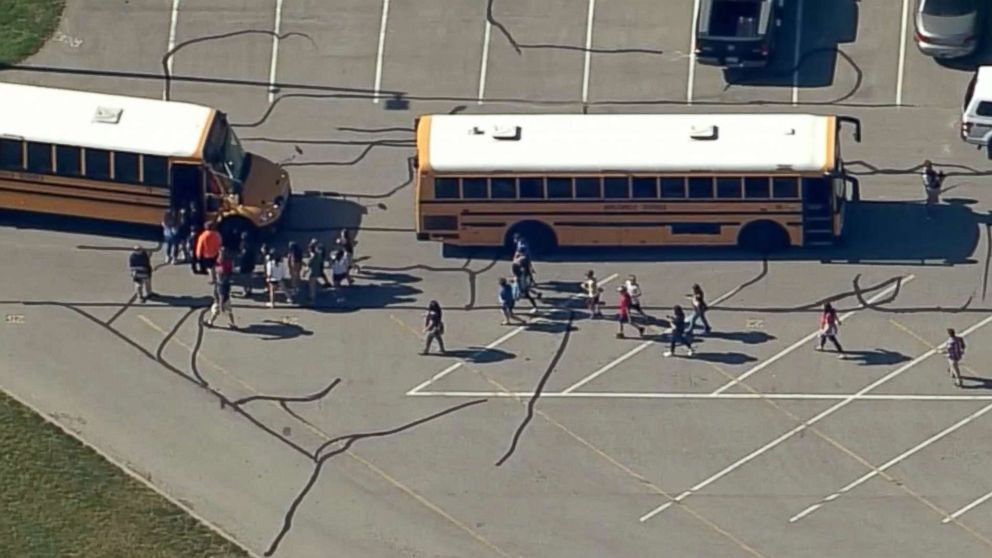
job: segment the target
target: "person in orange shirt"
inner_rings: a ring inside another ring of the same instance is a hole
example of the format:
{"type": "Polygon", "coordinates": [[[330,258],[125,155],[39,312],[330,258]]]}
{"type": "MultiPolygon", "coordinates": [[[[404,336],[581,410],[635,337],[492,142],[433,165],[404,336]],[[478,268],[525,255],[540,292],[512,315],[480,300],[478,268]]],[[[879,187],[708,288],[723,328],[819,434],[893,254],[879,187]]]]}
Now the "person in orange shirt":
{"type": "Polygon", "coordinates": [[[195,252],[195,256],[198,260],[201,268],[209,271],[211,284],[216,281],[216,272],[215,268],[222,246],[222,238],[216,227],[213,223],[209,223],[196,240],[195,252]]]}

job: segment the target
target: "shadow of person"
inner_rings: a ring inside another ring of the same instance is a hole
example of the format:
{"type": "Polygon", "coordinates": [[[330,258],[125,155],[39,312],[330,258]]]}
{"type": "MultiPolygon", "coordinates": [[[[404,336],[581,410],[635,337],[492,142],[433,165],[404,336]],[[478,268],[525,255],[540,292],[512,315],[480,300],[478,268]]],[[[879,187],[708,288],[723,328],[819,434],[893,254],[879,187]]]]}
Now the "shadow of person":
{"type": "Polygon", "coordinates": [[[777,338],[763,331],[748,331],[732,332],[712,331],[701,336],[710,339],[719,339],[740,342],[746,344],[758,344],[767,342],[777,338]]]}
{"type": "Polygon", "coordinates": [[[874,350],[846,351],[842,356],[845,361],[855,361],[859,365],[864,366],[891,365],[909,361],[910,357],[901,353],[884,349],[872,349],[874,350]]]}
{"type": "Polygon", "coordinates": [[[483,364],[499,362],[516,358],[515,354],[496,348],[489,348],[483,347],[472,346],[460,349],[450,349],[443,353],[429,353],[429,356],[436,356],[454,358],[459,359],[472,364],[483,364]]]}
{"type": "MultiPolygon", "coordinates": [[[[573,325],[569,325],[563,321],[552,321],[550,315],[546,314],[544,320],[536,321],[532,321],[522,324],[528,332],[533,332],[559,334],[568,331],[575,331],[578,329],[573,325]]],[[[565,315],[560,318],[565,319],[565,315]]]]}
{"type": "Polygon", "coordinates": [[[967,376],[963,375],[960,377],[961,381],[961,389],[992,389],[992,379],[973,376],[967,376]]]}
{"type": "Polygon", "coordinates": [[[261,336],[263,340],[275,340],[296,338],[296,337],[313,335],[313,332],[304,328],[298,324],[274,320],[265,320],[261,323],[256,323],[243,327],[238,330],[243,333],[253,334],[261,336]]]}
{"type": "Polygon", "coordinates": [[[148,300],[172,306],[193,308],[198,307],[209,307],[213,302],[213,298],[205,295],[198,296],[186,295],[172,295],[155,292],[148,300]]]}
{"type": "Polygon", "coordinates": [[[578,294],[582,292],[581,284],[580,281],[569,281],[552,280],[540,282],[538,290],[545,291],[551,291],[564,294],[578,294]]]}
{"type": "Polygon", "coordinates": [[[697,351],[692,358],[710,362],[731,365],[740,365],[757,361],[757,358],[746,354],[734,352],[701,352],[697,351]]]}

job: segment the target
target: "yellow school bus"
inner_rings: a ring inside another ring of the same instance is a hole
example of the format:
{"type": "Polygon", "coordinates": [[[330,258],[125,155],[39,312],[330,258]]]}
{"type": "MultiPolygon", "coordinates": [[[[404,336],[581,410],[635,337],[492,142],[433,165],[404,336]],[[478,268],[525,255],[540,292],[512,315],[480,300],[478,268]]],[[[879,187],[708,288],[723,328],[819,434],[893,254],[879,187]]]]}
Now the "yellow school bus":
{"type": "Polygon", "coordinates": [[[192,104],[16,84],[0,83],[0,208],[151,225],[160,223],[166,208],[195,208],[205,221],[218,223],[223,231],[234,233],[273,229],[281,219],[291,195],[290,178],[282,167],[258,155],[244,152],[224,113],[212,108],[192,104]]]}
{"type": "Polygon", "coordinates": [[[765,252],[790,246],[818,246],[834,244],[843,233],[846,200],[859,196],[857,180],[845,173],[840,144],[842,123],[853,123],[855,141],[860,141],[860,121],[851,117],[799,114],[544,114],[480,115],[423,115],[416,122],[415,217],[417,238],[457,246],[508,246],[515,232],[525,235],[533,250],[547,252],[561,246],[626,246],[737,245],[765,252]]]}

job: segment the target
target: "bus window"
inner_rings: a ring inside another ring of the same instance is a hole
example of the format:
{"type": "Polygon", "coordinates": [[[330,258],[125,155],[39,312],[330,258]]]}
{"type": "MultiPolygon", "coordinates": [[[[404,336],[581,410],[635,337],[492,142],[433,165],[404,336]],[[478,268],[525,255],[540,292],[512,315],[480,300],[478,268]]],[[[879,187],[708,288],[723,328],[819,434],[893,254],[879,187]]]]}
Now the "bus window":
{"type": "Polygon", "coordinates": [[[544,198],[544,188],[543,179],[538,177],[523,177],[518,179],[518,183],[520,198],[525,199],[540,199],[544,198]]]}
{"type": "Polygon", "coordinates": [[[657,179],[654,177],[634,177],[632,180],[632,197],[639,199],[650,199],[658,197],[658,190],[657,179]]]}
{"type": "Polygon", "coordinates": [[[608,199],[626,199],[630,197],[629,186],[629,181],[628,177],[606,177],[604,180],[604,197],[608,199]]]}
{"type": "Polygon", "coordinates": [[[146,155],[142,157],[143,177],[143,183],[150,186],[164,187],[168,186],[168,160],[164,157],[146,155]]]}
{"type": "Polygon", "coordinates": [[[52,149],[52,145],[49,143],[27,142],[27,171],[34,173],[51,173],[53,170],[52,149]]]}
{"type": "Polygon", "coordinates": [[[737,199],[741,198],[741,177],[718,177],[716,180],[716,188],[717,198],[726,199],[737,199]]]}
{"type": "Polygon", "coordinates": [[[133,153],[121,152],[115,152],[113,157],[114,163],[114,181],[119,182],[130,183],[135,184],[139,182],[139,156],[133,153]]]}
{"type": "Polygon", "coordinates": [[[795,177],[774,177],[772,181],[773,191],[773,197],[775,198],[794,199],[799,197],[798,179],[795,177]]]}
{"type": "Polygon", "coordinates": [[[485,178],[462,178],[463,199],[483,199],[488,198],[488,180],[485,178]]]}
{"type": "Polygon", "coordinates": [[[434,185],[435,192],[433,196],[437,199],[457,199],[459,196],[459,191],[458,178],[435,178],[434,185]]]}
{"type": "Polygon", "coordinates": [[[491,190],[491,197],[495,199],[512,199],[516,198],[516,184],[514,178],[502,177],[495,177],[490,180],[491,190]]]}
{"type": "Polygon", "coordinates": [[[84,155],[85,163],[85,177],[97,180],[110,180],[110,162],[109,151],[97,149],[91,149],[87,148],[84,155]]]}
{"type": "Polygon", "coordinates": [[[690,177],[688,180],[688,197],[700,199],[713,197],[713,177],[690,177]]]}
{"type": "Polygon", "coordinates": [[[685,179],[682,177],[661,177],[660,180],[661,198],[685,198],[685,179]]]}
{"type": "Polygon", "coordinates": [[[16,140],[0,139],[0,168],[8,170],[21,170],[23,167],[23,162],[22,141],[16,140]]]}
{"type": "Polygon", "coordinates": [[[56,148],[56,173],[63,176],[71,176],[76,177],[82,175],[82,157],[81,148],[75,147],[58,145],[56,148]]]}
{"type": "Polygon", "coordinates": [[[768,177],[744,177],[744,192],[745,198],[752,199],[766,199],[770,197],[770,182],[768,177]]]}
{"type": "Polygon", "coordinates": [[[593,198],[601,198],[600,178],[580,177],[582,178],[575,178],[576,198],[582,198],[586,199],[593,198]]]}
{"type": "Polygon", "coordinates": [[[569,199],[573,198],[572,183],[572,178],[549,177],[547,180],[547,190],[548,198],[557,199],[569,199]]]}

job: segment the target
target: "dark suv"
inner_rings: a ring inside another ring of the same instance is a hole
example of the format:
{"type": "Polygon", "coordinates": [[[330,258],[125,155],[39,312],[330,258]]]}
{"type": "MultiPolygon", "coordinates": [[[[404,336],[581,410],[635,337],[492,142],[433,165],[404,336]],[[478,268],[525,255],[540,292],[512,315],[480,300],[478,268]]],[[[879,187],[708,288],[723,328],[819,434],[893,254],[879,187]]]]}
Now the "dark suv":
{"type": "Polygon", "coordinates": [[[699,63],[737,68],[744,67],[761,67],[767,65],[773,49],[775,29],[781,24],[776,12],[782,9],[784,0],[700,0],[697,18],[695,55],[699,63]]]}

